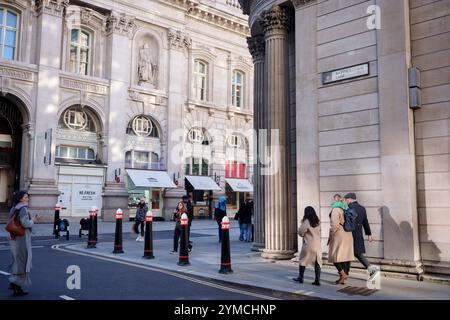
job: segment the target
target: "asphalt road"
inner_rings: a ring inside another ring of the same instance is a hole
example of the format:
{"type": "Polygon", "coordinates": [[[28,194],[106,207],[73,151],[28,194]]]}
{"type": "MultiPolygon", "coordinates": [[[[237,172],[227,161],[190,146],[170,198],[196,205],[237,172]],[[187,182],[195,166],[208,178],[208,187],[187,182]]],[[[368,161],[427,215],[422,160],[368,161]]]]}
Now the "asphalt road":
{"type": "MultiPolygon", "coordinates": [[[[88,256],[82,256],[52,249],[52,245],[87,241],[87,236],[79,240],[77,236],[71,236],[70,240],[61,239],[57,240],[50,237],[32,237],[33,255],[33,268],[31,273],[32,285],[28,290],[30,294],[23,297],[13,297],[11,291],[7,289],[8,285],[8,266],[11,260],[9,248],[4,238],[0,240],[0,300],[59,300],[63,299],[88,300],[227,300],[253,300],[274,298],[279,299],[299,299],[299,297],[282,296],[278,293],[254,288],[241,288],[237,286],[215,282],[179,273],[175,275],[140,265],[125,264],[88,256]],[[72,265],[80,267],[80,289],[68,289],[67,281],[71,274],[67,273],[67,268],[72,265]]],[[[154,232],[154,239],[169,239],[173,236],[171,231],[154,232]]],[[[113,241],[114,237],[111,233],[107,235],[99,235],[99,241],[113,241]]],[[[135,236],[125,233],[124,238],[135,236]]],[[[202,236],[191,234],[192,238],[202,236]]]]}

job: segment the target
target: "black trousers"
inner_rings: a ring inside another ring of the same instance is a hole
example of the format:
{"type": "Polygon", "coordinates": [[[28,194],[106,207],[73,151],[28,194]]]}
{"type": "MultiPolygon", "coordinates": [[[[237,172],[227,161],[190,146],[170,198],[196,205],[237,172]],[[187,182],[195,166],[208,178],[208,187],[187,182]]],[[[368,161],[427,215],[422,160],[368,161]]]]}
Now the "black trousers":
{"type": "Polygon", "coordinates": [[[178,251],[178,247],[180,236],[181,238],[182,229],[181,225],[176,225],[174,230],[173,247],[173,251],[178,251]]]}
{"type": "Polygon", "coordinates": [[[349,274],[350,266],[351,262],[349,261],[345,262],[334,263],[334,264],[338,271],[339,272],[341,272],[343,270],[347,275],[349,274]]]}
{"type": "Polygon", "coordinates": [[[355,256],[367,270],[370,265],[370,264],[367,259],[364,255],[365,254],[361,253],[359,254],[355,254],[355,256]]]}
{"type": "Polygon", "coordinates": [[[141,229],[140,234],[142,236],[144,236],[145,232],[145,223],[142,221],[135,221],[135,230],[138,234],[139,232],[139,225],[141,229]]]}
{"type": "MultiPolygon", "coordinates": [[[[321,272],[321,268],[318,262],[316,261],[314,266],[315,274],[315,281],[319,282],[320,280],[321,272]]],[[[305,269],[307,267],[299,265],[299,277],[303,279],[304,277],[304,275],[305,269]]]]}

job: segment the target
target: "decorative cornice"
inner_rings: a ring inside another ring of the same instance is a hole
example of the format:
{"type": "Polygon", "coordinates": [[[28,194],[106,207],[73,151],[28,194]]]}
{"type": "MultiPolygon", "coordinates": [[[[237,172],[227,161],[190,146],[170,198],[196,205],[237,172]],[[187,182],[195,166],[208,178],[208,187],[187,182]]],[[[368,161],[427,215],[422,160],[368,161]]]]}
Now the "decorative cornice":
{"type": "Polygon", "coordinates": [[[109,36],[109,34],[114,33],[129,37],[131,39],[133,35],[137,28],[138,28],[134,17],[127,15],[123,13],[120,14],[113,11],[106,19],[106,32],[109,36]]]}
{"type": "Polygon", "coordinates": [[[306,5],[314,1],[315,0],[291,0],[291,1],[293,4],[295,8],[296,9],[297,9],[306,5]]]}
{"type": "Polygon", "coordinates": [[[170,48],[179,50],[190,49],[192,46],[192,40],[188,34],[184,33],[183,33],[179,30],[170,29],[167,34],[170,48]]]}
{"type": "Polygon", "coordinates": [[[291,17],[287,14],[285,9],[275,4],[270,10],[263,11],[261,15],[261,23],[265,33],[279,32],[283,32],[288,33],[292,25],[291,17]]]}
{"type": "Polygon", "coordinates": [[[105,84],[92,82],[90,81],[85,81],[81,79],[76,79],[71,77],[65,76],[60,76],[60,87],[65,88],[71,89],[78,90],[82,92],[86,92],[98,94],[103,95],[107,95],[109,86],[105,84]]]}
{"type": "Polygon", "coordinates": [[[53,15],[60,17],[63,15],[65,10],[69,4],[69,0],[35,0],[35,9],[37,14],[44,13],[45,13],[53,15]]]}
{"type": "Polygon", "coordinates": [[[265,43],[264,36],[262,35],[256,35],[258,36],[247,37],[247,41],[249,50],[253,58],[254,64],[258,61],[263,60],[265,56],[265,43]]]}

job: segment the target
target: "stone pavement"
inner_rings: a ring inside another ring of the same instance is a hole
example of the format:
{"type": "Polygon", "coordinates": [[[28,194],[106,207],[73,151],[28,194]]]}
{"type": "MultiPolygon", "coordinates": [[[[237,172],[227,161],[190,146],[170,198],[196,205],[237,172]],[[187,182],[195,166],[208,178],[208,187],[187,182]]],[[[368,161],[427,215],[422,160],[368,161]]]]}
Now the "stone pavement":
{"type": "MultiPolygon", "coordinates": [[[[236,221],[232,221],[232,228],[230,233],[231,245],[231,255],[233,274],[222,275],[218,273],[220,265],[220,244],[218,243],[217,228],[215,221],[207,220],[195,220],[192,225],[191,233],[194,244],[194,249],[189,258],[191,265],[182,267],[177,265],[179,255],[171,255],[172,239],[154,240],[154,250],[155,260],[142,259],[144,242],[136,243],[134,234],[129,233],[132,223],[126,222],[124,226],[124,254],[112,254],[113,242],[99,242],[96,249],[86,249],[86,244],[70,244],[61,240],[61,245],[68,244],[64,248],[72,251],[106,257],[128,262],[160,268],[227,282],[299,294],[317,298],[349,300],[354,299],[368,300],[393,299],[450,299],[450,285],[446,284],[402,279],[381,276],[381,289],[376,291],[369,291],[366,286],[367,273],[362,270],[353,269],[350,276],[345,285],[335,285],[333,281],[337,279],[336,270],[332,267],[324,266],[322,273],[322,287],[317,287],[310,284],[314,279],[314,272],[312,268],[307,268],[305,274],[305,284],[293,282],[291,278],[298,275],[298,264],[291,261],[273,261],[260,258],[258,252],[252,252],[250,248],[251,244],[238,241],[239,228],[236,221]],[[342,288],[345,292],[340,292],[342,288]]],[[[173,230],[175,222],[154,222],[154,231],[173,230]]],[[[115,223],[103,223],[99,223],[99,233],[110,233],[114,231],[115,223]]],[[[35,229],[36,234],[49,234],[50,225],[37,225],[35,229]]]]}

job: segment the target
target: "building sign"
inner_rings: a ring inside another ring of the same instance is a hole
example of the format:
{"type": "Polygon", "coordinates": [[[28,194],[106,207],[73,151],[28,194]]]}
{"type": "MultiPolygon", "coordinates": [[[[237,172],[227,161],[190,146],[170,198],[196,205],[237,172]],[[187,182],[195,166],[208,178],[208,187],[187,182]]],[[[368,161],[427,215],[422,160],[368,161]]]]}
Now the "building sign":
{"type": "Polygon", "coordinates": [[[101,186],[96,185],[82,184],[73,184],[73,201],[72,205],[75,207],[90,207],[94,206],[101,207],[101,186]]]}
{"type": "Polygon", "coordinates": [[[322,73],[322,84],[326,84],[341,81],[350,79],[370,74],[369,73],[369,63],[364,63],[366,64],[362,64],[349,67],[332,71],[322,73]]]}

